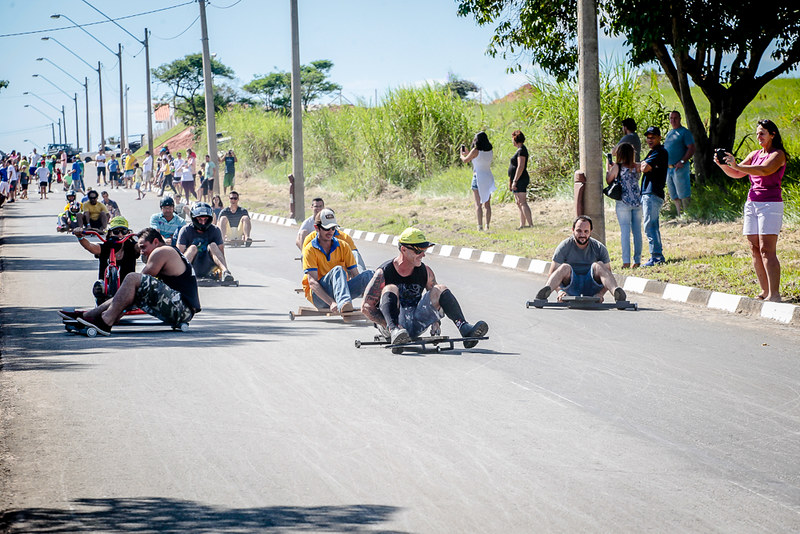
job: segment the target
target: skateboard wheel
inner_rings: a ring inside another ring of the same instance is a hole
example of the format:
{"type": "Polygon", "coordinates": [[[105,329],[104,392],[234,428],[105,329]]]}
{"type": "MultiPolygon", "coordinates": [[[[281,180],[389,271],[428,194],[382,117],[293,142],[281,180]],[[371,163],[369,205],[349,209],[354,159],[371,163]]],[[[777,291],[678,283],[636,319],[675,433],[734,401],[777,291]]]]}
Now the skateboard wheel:
{"type": "Polygon", "coordinates": [[[290,311],[289,314],[289,316],[290,320],[294,321],[295,319],[295,315],[294,313],[290,311]]]}
{"type": "Polygon", "coordinates": [[[360,348],[361,346],[361,341],[357,339],[356,341],[355,339],[355,346],[356,348],[360,348]]]}
{"type": "Polygon", "coordinates": [[[182,332],[188,332],[189,328],[189,324],[187,323],[182,323],[178,325],[177,329],[181,331],[182,332]]]}
{"type": "Polygon", "coordinates": [[[525,306],[527,310],[528,309],[530,308],[530,302],[526,302],[525,306]]]}
{"type": "Polygon", "coordinates": [[[403,353],[403,349],[400,347],[395,347],[391,349],[391,352],[394,354],[401,354],[403,353]]]}
{"type": "Polygon", "coordinates": [[[96,328],[92,327],[88,327],[86,330],[86,333],[87,337],[92,338],[96,337],[97,336],[97,332],[96,328]]]}

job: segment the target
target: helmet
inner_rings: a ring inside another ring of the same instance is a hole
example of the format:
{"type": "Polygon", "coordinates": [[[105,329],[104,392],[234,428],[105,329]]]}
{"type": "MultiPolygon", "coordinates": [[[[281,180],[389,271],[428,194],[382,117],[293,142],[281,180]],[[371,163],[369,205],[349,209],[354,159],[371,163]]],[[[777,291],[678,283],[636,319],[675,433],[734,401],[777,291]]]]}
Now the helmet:
{"type": "Polygon", "coordinates": [[[67,202],[71,202],[75,200],[76,199],[76,195],[75,191],[70,189],[66,194],[66,198],[67,202]]]}
{"type": "Polygon", "coordinates": [[[81,204],[77,202],[74,201],[70,203],[69,207],[69,211],[74,214],[80,213],[82,208],[81,204]]]}
{"type": "Polygon", "coordinates": [[[127,219],[121,216],[116,216],[109,221],[108,227],[109,231],[118,228],[129,228],[129,225],[127,219]]]}
{"type": "Polygon", "coordinates": [[[173,198],[170,196],[165,196],[160,202],[160,207],[162,208],[166,206],[170,206],[174,207],[175,203],[173,198]]]}
{"type": "Polygon", "coordinates": [[[205,231],[212,225],[213,215],[213,211],[210,205],[204,202],[196,202],[191,209],[191,217],[193,225],[197,230],[205,231]],[[210,217],[205,224],[201,224],[198,220],[198,218],[204,216],[210,217]]]}

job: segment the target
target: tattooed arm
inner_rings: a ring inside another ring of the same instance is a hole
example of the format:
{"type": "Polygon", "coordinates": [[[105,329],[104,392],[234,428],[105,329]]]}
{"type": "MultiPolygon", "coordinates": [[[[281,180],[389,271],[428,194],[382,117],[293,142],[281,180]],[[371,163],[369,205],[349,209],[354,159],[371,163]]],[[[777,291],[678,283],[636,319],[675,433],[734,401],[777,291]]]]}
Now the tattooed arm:
{"type": "Polygon", "coordinates": [[[362,306],[362,313],[370,320],[378,324],[385,326],[385,320],[379,308],[382,290],[385,284],[383,269],[377,269],[372,278],[365,289],[362,306]]]}

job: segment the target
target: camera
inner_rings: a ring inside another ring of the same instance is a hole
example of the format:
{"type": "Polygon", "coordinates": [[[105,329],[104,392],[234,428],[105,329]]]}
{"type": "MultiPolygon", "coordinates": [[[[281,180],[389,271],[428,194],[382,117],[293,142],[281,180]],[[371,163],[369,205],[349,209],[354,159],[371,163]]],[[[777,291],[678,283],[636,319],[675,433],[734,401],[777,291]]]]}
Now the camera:
{"type": "Polygon", "coordinates": [[[611,153],[607,153],[606,155],[607,157],[607,161],[609,165],[612,165],[613,163],[613,158],[611,153]]]}
{"type": "Polygon", "coordinates": [[[460,147],[460,151],[463,152],[467,149],[466,148],[465,144],[462,144],[460,147]]]}
{"type": "Polygon", "coordinates": [[[717,148],[716,150],[715,148],[715,156],[717,160],[720,164],[725,164],[726,153],[727,151],[726,150],[721,148],[717,148]]]}

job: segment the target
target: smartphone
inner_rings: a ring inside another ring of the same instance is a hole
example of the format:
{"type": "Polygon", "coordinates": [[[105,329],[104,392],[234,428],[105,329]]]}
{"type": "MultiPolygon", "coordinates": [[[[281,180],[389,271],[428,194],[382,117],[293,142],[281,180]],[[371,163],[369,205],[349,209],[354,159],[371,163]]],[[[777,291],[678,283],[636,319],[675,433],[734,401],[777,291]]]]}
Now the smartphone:
{"type": "Polygon", "coordinates": [[[463,152],[466,150],[466,147],[463,143],[460,148],[460,151],[463,152]]]}
{"type": "Polygon", "coordinates": [[[607,160],[609,165],[613,164],[613,160],[612,155],[611,153],[607,153],[607,160]]]}

